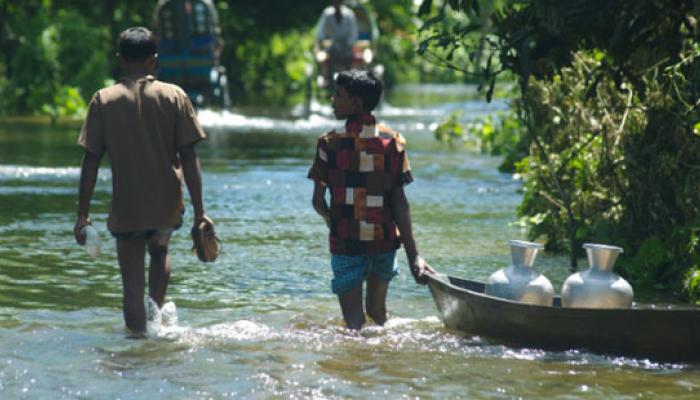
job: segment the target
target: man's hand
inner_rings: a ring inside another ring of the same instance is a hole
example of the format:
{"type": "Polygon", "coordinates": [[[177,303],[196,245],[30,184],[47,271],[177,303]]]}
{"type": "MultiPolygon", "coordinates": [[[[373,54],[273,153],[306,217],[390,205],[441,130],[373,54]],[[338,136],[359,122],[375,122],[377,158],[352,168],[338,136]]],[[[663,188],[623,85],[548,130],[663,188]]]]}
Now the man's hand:
{"type": "Polygon", "coordinates": [[[83,216],[79,216],[74,226],[73,232],[77,243],[80,245],[85,245],[86,241],[86,235],[83,230],[86,226],[91,224],[90,218],[85,215],[83,216]]]}
{"type": "Polygon", "coordinates": [[[426,272],[435,273],[434,269],[420,256],[416,256],[414,260],[409,262],[409,266],[412,274],[416,282],[421,285],[426,285],[428,282],[428,278],[425,274],[426,272]]]}
{"type": "Polygon", "coordinates": [[[195,216],[194,225],[198,225],[202,222],[203,222],[212,229],[213,232],[214,228],[214,222],[205,214],[203,213],[200,215],[195,216]]]}

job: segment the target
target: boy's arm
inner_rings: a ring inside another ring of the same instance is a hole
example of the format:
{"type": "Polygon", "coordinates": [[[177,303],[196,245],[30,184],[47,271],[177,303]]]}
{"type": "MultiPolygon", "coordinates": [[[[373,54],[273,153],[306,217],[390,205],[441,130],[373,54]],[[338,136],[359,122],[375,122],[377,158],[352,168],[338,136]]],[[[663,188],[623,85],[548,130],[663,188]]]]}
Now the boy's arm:
{"type": "Polygon", "coordinates": [[[81,245],[85,245],[86,236],[82,231],[85,226],[90,224],[89,213],[90,204],[96,183],[101,157],[94,154],[86,150],[83,157],[81,165],[81,171],[79,185],[79,194],[78,203],[77,220],[74,226],[74,235],[77,243],[81,245]]]}
{"type": "Polygon", "coordinates": [[[202,189],[201,170],[198,158],[194,148],[194,144],[190,144],[179,148],[179,154],[182,165],[185,182],[189,192],[194,211],[194,219],[195,223],[204,222],[213,227],[213,222],[209,217],[205,215],[202,197],[202,189]]]}
{"type": "Polygon", "coordinates": [[[312,201],[313,206],[317,213],[325,220],[326,224],[330,227],[330,211],[325,199],[326,186],[322,184],[318,181],[314,180],[314,191],[312,201]]]}
{"type": "Polygon", "coordinates": [[[433,268],[421,257],[419,256],[413,235],[411,222],[409,205],[402,186],[397,186],[392,190],[391,197],[391,205],[392,215],[400,233],[401,240],[405,250],[408,259],[409,267],[417,283],[424,285],[428,282],[427,278],[424,274],[427,272],[434,272],[433,268]]]}

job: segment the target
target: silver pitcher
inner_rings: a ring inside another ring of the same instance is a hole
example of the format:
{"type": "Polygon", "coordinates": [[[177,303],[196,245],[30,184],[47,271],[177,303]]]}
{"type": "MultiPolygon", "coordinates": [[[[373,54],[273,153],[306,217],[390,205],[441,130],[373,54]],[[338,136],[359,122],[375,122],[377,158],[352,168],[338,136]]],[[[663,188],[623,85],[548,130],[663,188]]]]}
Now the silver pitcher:
{"type": "Polygon", "coordinates": [[[512,259],[512,265],[497,271],[490,276],[486,283],[485,293],[492,296],[532,304],[551,306],[553,298],[553,288],[551,282],[543,275],[532,268],[538,250],[545,248],[542,244],[518,240],[510,240],[512,259]]]}
{"type": "Polygon", "coordinates": [[[586,250],[590,269],[575,273],[568,277],[562,286],[562,305],[566,307],[587,308],[631,308],[634,294],[631,285],[624,279],[612,271],[614,263],[618,255],[624,251],[621,247],[600,244],[586,243],[582,246],[586,250]]]}

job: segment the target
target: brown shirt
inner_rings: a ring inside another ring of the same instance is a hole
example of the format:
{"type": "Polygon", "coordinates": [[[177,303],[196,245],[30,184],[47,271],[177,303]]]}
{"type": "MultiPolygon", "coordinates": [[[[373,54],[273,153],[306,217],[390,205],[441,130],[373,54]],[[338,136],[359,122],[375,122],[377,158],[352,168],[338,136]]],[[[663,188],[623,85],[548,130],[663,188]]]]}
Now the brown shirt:
{"type": "Polygon", "coordinates": [[[111,232],[126,232],[169,228],[181,225],[184,208],[182,193],[182,175],[178,152],[178,148],[201,141],[205,135],[196,118],[195,112],[186,94],[178,86],[158,81],[151,75],[137,80],[122,79],[116,84],[98,91],[90,102],[87,117],[83,125],[78,144],[97,156],[107,153],[111,164],[113,189],[111,208],[107,225],[111,232]]]}

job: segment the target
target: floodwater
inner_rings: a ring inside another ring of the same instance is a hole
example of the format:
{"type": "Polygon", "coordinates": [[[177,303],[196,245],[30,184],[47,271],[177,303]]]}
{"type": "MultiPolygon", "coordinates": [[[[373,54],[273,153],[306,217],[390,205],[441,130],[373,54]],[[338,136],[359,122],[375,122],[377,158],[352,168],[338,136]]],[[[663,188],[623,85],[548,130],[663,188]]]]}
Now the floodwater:
{"type": "MultiPolygon", "coordinates": [[[[370,324],[358,335],[344,330],[336,298],[330,291],[330,272],[325,226],[310,205],[312,184],[304,177],[313,156],[315,137],[339,123],[328,116],[328,108],[318,107],[310,119],[294,119],[290,110],[250,109],[221,113],[201,111],[199,115],[210,138],[198,146],[203,169],[205,203],[224,243],[224,252],[215,264],[200,264],[191,253],[187,228],[176,232],[172,242],[173,274],[167,299],[177,304],[177,321],[151,325],[147,340],[129,339],[124,329],[121,310],[121,287],[114,245],[105,228],[111,186],[109,170],[103,164],[93,202],[92,218],[102,238],[103,254],[94,260],[72,238],[81,150],[74,145],[79,129],[0,124],[0,399],[320,398],[646,398],[698,398],[700,394],[700,365],[660,364],[647,360],[603,356],[575,350],[556,352],[508,347],[444,329],[427,288],[415,285],[400,252],[401,274],[390,285],[388,304],[390,319],[383,328],[370,324]]],[[[510,261],[507,239],[523,239],[526,233],[514,224],[521,183],[496,170],[499,160],[468,149],[451,150],[434,142],[431,129],[452,110],[465,109],[465,120],[506,108],[505,103],[484,104],[465,86],[406,86],[389,95],[378,119],[406,134],[415,180],[407,189],[419,250],[439,272],[481,280],[510,261]]],[[[567,258],[542,254],[535,263],[559,288],[567,273],[567,258]]]]}

